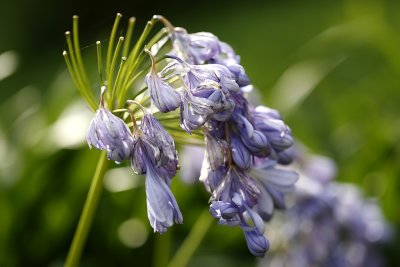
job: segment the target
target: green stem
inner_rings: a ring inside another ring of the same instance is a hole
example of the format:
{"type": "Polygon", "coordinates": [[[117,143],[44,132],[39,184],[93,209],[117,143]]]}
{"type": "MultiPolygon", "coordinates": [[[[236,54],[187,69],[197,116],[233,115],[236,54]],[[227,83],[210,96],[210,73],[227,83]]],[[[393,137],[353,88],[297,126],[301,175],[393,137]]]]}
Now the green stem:
{"type": "Polygon", "coordinates": [[[78,266],[82,251],[87,238],[100,197],[102,189],[104,172],[105,172],[107,168],[108,162],[106,158],[106,152],[102,151],[95,171],[85,203],[70,249],[66,260],[65,267],[73,267],[78,266]]]}
{"type": "Polygon", "coordinates": [[[155,235],[154,246],[154,253],[155,257],[153,257],[153,262],[152,266],[155,267],[165,267],[168,263],[170,255],[170,247],[172,235],[171,230],[169,230],[169,231],[161,235],[155,235]]]}
{"type": "Polygon", "coordinates": [[[201,214],[194,225],[192,229],[170,262],[168,267],[182,267],[186,266],[194,252],[195,252],[205,235],[209,229],[213,221],[213,219],[208,210],[204,210],[201,214]]]}

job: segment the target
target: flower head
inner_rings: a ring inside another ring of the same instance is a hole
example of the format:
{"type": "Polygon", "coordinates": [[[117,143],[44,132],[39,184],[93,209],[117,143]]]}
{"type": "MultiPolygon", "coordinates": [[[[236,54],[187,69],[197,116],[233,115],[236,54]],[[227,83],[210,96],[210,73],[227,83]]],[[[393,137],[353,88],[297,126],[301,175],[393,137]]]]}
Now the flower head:
{"type": "Polygon", "coordinates": [[[174,223],[182,223],[183,218],[178,205],[169,187],[172,177],[176,174],[178,163],[177,153],[173,139],[165,130],[162,126],[154,117],[143,109],[144,115],[142,119],[141,127],[135,129],[135,133],[137,140],[134,146],[131,161],[132,169],[137,173],[146,175],[146,185],[147,207],[149,221],[155,232],[163,233],[174,223]]]}
{"type": "Polygon", "coordinates": [[[146,76],[145,80],[152,100],[154,104],[161,112],[165,113],[174,110],[180,106],[181,98],[179,94],[169,83],[161,78],[157,73],[155,59],[148,50],[144,50],[150,55],[152,62],[152,66],[150,72],[146,76]]]}
{"type": "Polygon", "coordinates": [[[178,27],[173,30],[172,36],[172,40],[175,47],[175,51],[179,53],[178,55],[184,56],[186,60],[192,63],[197,64],[203,64],[211,60],[220,53],[220,49],[219,42],[218,38],[214,35],[210,33],[206,32],[201,32],[192,34],[188,34],[186,30],[178,27]]]}
{"type": "Polygon", "coordinates": [[[108,109],[104,107],[103,99],[103,95],[105,91],[105,87],[103,86],[101,96],[102,100],[100,106],[90,124],[86,135],[86,139],[89,147],[95,146],[98,149],[107,151],[107,156],[109,160],[113,160],[119,163],[129,158],[131,154],[131,149],[134,143],[134,139],[129,129],[123,120],[112,114],[108,109]]]}
{"type": "Polygon", "coordinates": [[[183,218],[177,203],[171,191],[167,182],[171,177],[162,175],[153,165],[149,164],[148,163],[146,171],[146,186],[147,206],[147,210],[149,221],[155,232],[164,233],[168,227],[172,226],[174,222],[180,224],[183,222],[183,218]]]}

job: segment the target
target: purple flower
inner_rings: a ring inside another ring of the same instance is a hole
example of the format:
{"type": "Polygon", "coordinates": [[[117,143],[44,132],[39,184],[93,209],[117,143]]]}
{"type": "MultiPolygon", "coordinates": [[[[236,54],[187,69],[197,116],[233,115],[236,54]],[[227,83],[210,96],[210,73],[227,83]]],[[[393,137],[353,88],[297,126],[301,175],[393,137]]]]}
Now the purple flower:
{"type": "Polygon", "coordinates": [[[154,145],[159,149],[160,153],[159,159],[155,162],[157,167],[159,167],[162,171],[167,173],[169,177],[173,177],[176,174],[178,162],[178,157],[173,138],[151,114],[145,114],[142,119],[141,128],[144,135],[151,140],[153,140],[154,145]]]}
{"type": "Polygon", "coordinates": [[[277,118],[277,114],[269,109],[263,106],[259,106],[254,110],[253,115],[253,119],[255,123],[255,128],[261,131],[267,137],[269,142],[270,142],[272,147],[277,151],[282,151],[292,146],[294,142],[289,127],[279,118],[277,118]]]}
{"type": "Polygon", "coordinates": [[[149,221],[155,232],[163,233],[166,232],[167,228],[173,225],[174,222],[180,224],[183,222],[183,218],[177,203],[166,181],[170,179],[170,177],[163,177],[156,169],[152,164],[147,164],[146,177],[146,186],[147,206],[147,210],[149,221]]]}
{"type": "Polygon", "coordinates": [[[146,175],[146,185],[147,207],[149,221],[155,232],[163,233],[174,223],[182,223],[183,218],[175,199],[169,187],[171,179],[176,173],[178,163],[177,154],[174,142],[172,138],[152,115],[143,110],[144,114],[141,125],[141,129],[135,128],[135,136],[137,136],[137,140],[134,145],[132,154],[131,163],[132,169],[137,173],[146,175]]]}
{"type": "Polygon", "coordinates": [[[221,88],[225,92],[239,92],[239,86],[236,81],[234,76],[229,69],[222,65],[215,64],[199,65],[188,65],[189,70],[185,78],[188,87],[191,89],[196,88],[200,84],[206,81],[213,81],[217,83],[221,88]]]}
{"type": "Polygon", "coordinates": [[[192,131],[197,129],[204,124],[208,120],[207,116],[200,114],[196,113],[193,108],[190,104],[189,100],[186,98],[182,101],[180,109],[180,124],[183,129],[189,133],[192,131]]]}
{"type": "Polygon", "coordinates": [[[241,65],[234,63],[232,64],[227,64],[226,66],[233,75],[234,75],[236,83],[241,87],[248,86],[250,83],[250,81],[244,69],[241,65]]]}
{"type": "Polygon", "coordinates": [[[112,114],[108,109],[101,106],[97,111],[89,126],[86,136],[87,143],[90,147],[94,146],[98,149],[107,151],[107,157],[109,160],[113,160],[119,163],[127,159],[131,156],[131,150],[134,143],[134,139],[129,129],[123,120],[112,114]]]}
{"type": "Polygon", "coordinates": [[[219,201],[213,201],[210,206],[210,212],[213,217],[219,219],[219,224],[233,226],[237,226],[240,224],[239,209],[237,205],[233,203],[229,202],[219,201]]]}
{"type": "Polygon", "coordinates": [[[231,137],[231,142],[232,158],[235,164],[240,168],[244,170],[246,170],[250,168],[251,162],[251,155],[249,151],[245,146],[243,143],[236,135],[232,134],[231,137]]]}
{"type": "Polygon", "coordinates": [[[205,184],[206,190],[210,193],[211,193],[218,187],[225,176],[227,172],[227,169],[223,166],[221,166],[215,170],[212,170],[208,161],[207,157],[205,155],[202,166],[200,175],[199,180],[205,184]]]}
{"type": "Polygon", "coordinates": [[[211,196],[212,201],[218,201],[231,202],[238,193],[241,197],[241,205],[245,205],[251,208],[257,203],[257,200],[261,192],[256,181],[247,174],[247,173],[240,169],[235,167],[231,167],[227,172],[225,176],[222,180],[218,187],[213,191],[212,198],[211,196]]]}
{"type": "Polygon", "coordinates": [[[258,233],[256,230],[252,229],[253,230],[245,230],[243,231],[246,239],[247,245],[249,249],[252,254],[258,257],[264,257],[265,254],[269,248],[269,243],[268,241],[263,234],[258,233]]]}
{"type": "Polygon", "coordinates": [[[224,113],[232,111],[232,101],[228,100],[224,92],[220,89],[216,83],[211,82],[209,83],[199,84],[195,89],[191,90],[184,85],[184,89],[183,98],[181,106],[181,127],[190,133],[192,131],[202,126],[211,118],[216,117],[221,119],[225,117],[228,118],[228,114],[224,113]]]}
{"type": "Polygon", "coordinates": [[[250,173],[254,178],[258,180],[261,186],[260,188],[261,192],[262,192],[257,205],[257,210],[264,220],[268,220],[271,218],[274,208],[275,207],[281,209],[285,208],[285,204],[284,195],[294,190],[294,185],[298,179],[298,175],[296,172],[278,168],[277,169],[276,162],[271,160],[265,159],[258,159],[257,165],[251,169],[250,173]]]}
{"type": "Polygon", "coordinates": [[[230,64],[239,64],[240,62],[240,56],[235,53],[235,52],[230,45],[224,42],[220,41],[219,44],[221,52],[218,56],[214,58],[214,63],[221,64],[226,66],[230,64]]]}
{"type": "Polygon", "coordinates": [[[243,143],[250,152],[254,155],[262,157],[269,155],[270,151],[270,146],[267,137],[260,131],[254,128],[248,119],[244,116],[238,113],[234,113],[233,119],[240,134],[241,139],[243,143]]]}
{"type": "Polygon", "coordinates": [[[173,32],[171,37],[173,41],[174,48],[179,55],[183,55],[186,61],[196,64],[203,64],[211,60],[219,54],[220,52],[219,40],[216,36],[210,33],[205,32],[201,32],[192,34],[188,34],[186,30],[182,28],[175,28],[174,32],[173,32]]]}
{"type": "Polygon", "coordinates": [[[150,55],[152,62],[152,66],[150,72],[146,76],[145,81],[148,87],[149,92],[152,100],[154,104],[160,111],[164,113],[169,112],[174,110],[180,106],[181,98],[179,93],[166,81],[161,78],[157,73],[155,60],[149,51],[145,50],[150,55]]]}
{"type": "Polygon", "coordinates": [[[261,217],[246,204],[242,193],[240,190],[234,193],[230,201],[213,201],[210,207],[210,211],[211,215],[219,220],[219,224],[233,226],[240,226],[244,233],[249,250],[254,255],[262,258],[269,247],[268,242],[264,236],[264,223],[261,217]]]}
{"type": "Polygon", "coordinates": [[[215,170],[224,165],[225,161],[226,151],[228,149],[228,145],[226,141],[212,136],[210,133],[206,133],[205,136],[205,154],[209,163],[211,170],[215,170]]]}

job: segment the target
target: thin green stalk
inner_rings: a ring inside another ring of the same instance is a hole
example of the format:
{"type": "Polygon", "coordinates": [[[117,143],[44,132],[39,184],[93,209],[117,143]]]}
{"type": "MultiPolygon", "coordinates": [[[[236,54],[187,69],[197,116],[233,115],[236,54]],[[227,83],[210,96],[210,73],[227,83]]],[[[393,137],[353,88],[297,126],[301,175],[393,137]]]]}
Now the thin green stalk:
{"type": "Polygon", "coordinates": [[[70,249],[68,253],[67,258],[65,263],[65,267],[74,267],[78,266],[79,262],[93,219],[100,197],[102,191],[103,181],[104,174],[107,168],[108,162],[106,158],[106,152],[102,151],[95,171],[85,203],[70,249]]]}
{"type": "Polygon", "coordinates": [[[118,13],[117,13],[116,17],[111,33],[108,46],[106,58],[106,77],[108,77],[110,72],[112,56],[113,47],[116,34],[119,23],[122,17],[122,14],[118,13]]]}
{"type": "Polygon", "coordinates": [[[168,267],[182,267],[186,266],[194,252],[195,252],[205,235],[209,229],[213,221],[212,217],[206,209],[201,214],[194,225],[192,229],[170,262],[168,267]]]}
{"type": "Polygon", "coordinates": [[[99,77],[101,85],[103,86],[105,85],[103,77],[102,57],[101,48],[101,42],[99,41],[96,42],[97,54],[98,72],[99,77]]]}
{"type": "Polygon", "coordinates": [[[73,55],[70,54],[71,58],[70,60],[69,55],[66,50],[63,53],[63,56],[66,62],[66,64],[72,79],[75,85],[82,96],[93,110],[96,110],[98,105],[96,103],[93,98],[89,97],[84,89],[84,88],[79,77],[79,74],[75,72],[75,70],[71,62],[73,55]]]}
{"type": "Polygon", "coordinates": [[[151,49],[153,45],[157,43],[159,41],[167,34],[167,30],[166,28],[162,28],[148,43],[147,45],[149,49],[151,49]]]}
{"type": "Polygon", "coordinates": [[[85,69],[80,51],[79,39],[78,24],[79,17],[75,15],[73,17],[73,29],[72,33],[73,39],[73,45],[77,64],[78,70],[82,75],[82,80],[84,84],[86,89],[85,89],[88,93],[90,97],[95,97],[91,95],[92,93],[92,89],[89,82],[87,74],[85,69]]]}
{"type": "Polygon", "coordinates": [[[148,21],[145,28],[139,38],[132,50],[129,54],[127,61],[125,65],[126,66],[125,70],[122,74],[121,79],[122,77],[124,78],[121,89],[118,96],[117,95],[118,103],[121,103],[125,96],[129,87],[128,84],[129,79],[136,69],[137,65],[135,64],[137,60],[137,57],[141,49],[142,49],[143,43],[146,39],[150,32],[154,24],[150,21],[148,21]]]}
{"type": "MultiPolygon", "coordinates": [[[[115,86],[114,88],[113,84],[114,80],[113,82],[115,68],[117,60],[119,57],[119,53],[122,46],[123,40],[124,42],[124,37],[120,37],[116,46],[116,48],[113,55],[110,68],[110,72],[108,75],[108,80],[107,82],[109,87],[111,91],[110,93],[111,97],[110,101],[112,102],[113,100],[115,86]]],[[[126,61],[126,59],[122,61],[126,61]]]]}
{"type": "Polygon", "coordinates": [[[115,99],[115,95],[119,93],[116,93],[119,91],[121,83],[122,83],[122,78],[120,78],[122,71],[124,68],[126,60],[126,57],[122,57],[121,60],[120,66],[118,71],[112,91],[112,97],[111,97],[113,100],[112,106],[116,106],[117,107],[121,106],[122,103],[118,103],[118,101],[119,100],[115,99]]]}
{"type": "Polygon", "coordinates": [[[88,96],[87,94],[87,90],[84,83],[82,76],[81,78],[82,73],[79,71],[78,64],[76,58],[76,53],[73,46],[72,41],[71,34],[69,31],[65,32],[65,33],[68,49],[70,57],[71,65],[75,73],[75,75],[79,84],[80,89],[88,96]]]}
{"type": "Polygon", "coordinates": [[[68,70],[75,85],[77,87],[83,98],[87,98],[86,97],[81,87],[78,79],[74,71],[74,69],[72,66],[71,59],[70,61],[68,53],[67,51],[63,51],[63,56],[65,60],[67,67],[68,70]]]}
{"type": "Polygon", "coordinates": [[[155,238],[154,249],[154,253],[155,257],[153,257],[153,267],[165,267],[168,263],[170,255],[170,248],[171,242],[172,232],[170,229],[169,231],[161,235],[156,235],[155,238]]]}
{"type": "Polygon", "coordinates": [[[126,35],[126,41],[124,44],[122,55],[123,57],[127,57],[128,56],[128,52],[129,48],[133,33],[136,19],[135,17],[131,17],[129,20],[128,25],[128,27],[126,35]]]}

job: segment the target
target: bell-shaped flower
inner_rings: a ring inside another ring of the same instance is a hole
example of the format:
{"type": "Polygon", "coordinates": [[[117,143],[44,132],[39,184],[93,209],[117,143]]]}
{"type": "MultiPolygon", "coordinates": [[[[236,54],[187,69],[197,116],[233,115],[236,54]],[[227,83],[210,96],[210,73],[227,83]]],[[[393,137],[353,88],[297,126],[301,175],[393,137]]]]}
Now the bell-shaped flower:
{"type": "Polygon", "coordinates": [[[153,144],[157,147],[160,152],[160,156],[155,163],[156,163],[156,166],[162,168],[162,171],[167,173],[170,178],[176,174],[178,162],[178,158],[176,149],[174,141],[172,137],[163,127],[155,117],[149,113],[145,113],[142,119],[141,125],[141,129],[143,133],[149,140],[153,140],[153,144]]]}
{"type": "Polygon", "coordinates": [[[277,151],[282,151],[292,146],[294,142],[291,132],[288,126],[283,122],[281,118],[277,118],[277,116],[274,112],[267,108],[260,106],[255,109],[253,113],[253,117],[255,128],[256,128],[264,133],[273,148],[277,151]]]}
{"type": "Polygon", "coordinates": [[[265,220],[269,220],[272,215],[273,211],[273,206],[280,209],[285,208],[284,194],[294,191],[294,185],[298,179],[298,175],[296,172],[278,168],[276,166],[276,162],[266,159],[260,159],[256,160],[264,163],[260,163],[251,169],[250,175],[259,181],[262,186],[261,189],[262,193],[260,199],[257,206],[260,214],[265,220]]]}
{"type": "Polygon", "coordinates": [[[259,186],[255,180],[242,170],[236,167],[231,167],[223,178],[219,186],[213,191],[211,199],[212,201],[216,201],[233,202],[235,195],[239,194],[241,197],[242,205],[251,208],[257,203],[259,196],[261,192],[259,186]]]}
{"type": "Polygon", "coordinates": [[[231,226],[237,226],[240,224],[239,209],[237,205],[233,203],[229,202],[219,201],[213,201],[210,206],[210,212],[213,217],[217,219],[218,219],[219,224],[231,226]]]}
{"type": "Polygon", "coordinates": [[[232,114],[235,108],[235,102],[229,95],[226,99],[226,100],[224,103],[224,108],[220,111],[215,113],[210,116],[210,119],[220,122],[223,122],[228,121],[232,114]]]}
{"type": "MultiPolygon", "coordinates": [[[[214,116],[218,116],[219,113],[232,110],[232,101],[227,100],[226,96],[222,90],[218,86],[214,81],[210,81],[207,83],[201,84],[192,90],[187,87],[183,84],[184,91],[181,107],[181,125],[186,131],[190,132],[198,128],[208,121],[208,119],[214,116]]],[[[222,119],[223,114],[219,115],[222,119]]]]}
{"type": "Polygon", "coordinates": [[[268,241],[263,234],[258,233],[255,229],[251,229],[253,230],[243,230],[247,244],[248,248],[252,254],[258,257],[264,257],[265,253],[268,251],[269,247],[269,243],[268,241]]]}
{"type": "Polygon", "coordinates": [[[223,180],[228,170],[225,166],[221,166],[215,170],[212,170],[209,163],[207,155],[204,155],[204,158],[202,164],[199,180],[201,182],[205,185],[206,190],[210,193],[211,193],[217,189],[223,180]]]}
{"type": "Polygon", "coordinates": [[[291,150],[293,147],[293,146],[283,151],[281,151],[277,152],[277,157],[276,155],[277,161],[278,163],[284,165],[288,165],[292,163],[294,159],[294,156],[291,150]]]}
{"type": "Polygon", "coordinates": [[[220,53],[220,49],[219,42],[218,38],[214,35],[208,32],[197,32],[199,33],[189,34],[189,49],[190,53],[193,57],[195,64],[203,64],[209,61],[213,58],[220,53]]]}
{"type": "Polygon", "coordinates": [[[187,85],[190,89],[196,88],[200,84],[208,81],[208,80],[216,82],[221,88],[225,93],[234,92],[239,92],[239,86],[236,81],[234,76],[229,69],[222,65],[216,64],[197,65],[193,65],[187,64],[189,70],[185,77],[185,81],[187,85]]]}
{"type": "Polygon", "coordinates": [[[162,233],[166,231],[174,222],[178,223],[182,223],[182,215],[174,197],[169,187],[172,178],[176,173],[178,163],[177,154],[174,142],[172,138],[155,118],[142,107],[143,114],[144,114],[139,128],[134,121],[134,126],[136,141],[134,144],[131,160],[131,167],[137,174],[146,174],[146,189],[148,217],[151,225],[154,229],[154,231],[162,233]]]}
{"type": "Polygon", "coordinates": [[[239,64],[240,62],[240,56],[235,53],[235,52],[230,45],[224,42],[220,41],[219,44],[221,52],[220,53],[217,57],[214,58],[214,63],[221,64],[226,66],[230,64],[239,64]]]}
{"type": "Polygon", "coordinates": [[[231,144],[232,158],[235,164],[240,168],[244,170],[246,170],[250,168],[251,162],[251,155],[249,151],[245,146],[241,140],[234,134],[232,134],[231,137],[231,144]]]}
{"type": "Polygon", "coordinates": [[[202,64],[206,63],[210,61],[215,57],[220,54],[220,49],[219,42],[218,38],[214,35],[207,32],[203,32],[188,34],[186,30],[182,28],[175,28],[173,33],[171,37],[173,42],[174,49],[176,54],[185,56],[185,61],[195,64],[202,64]]]}
{"type": "Polygon", "coordinates": [[[180,109],[180,124],[183,129],[189,133],[194,130],[198,129],[198,128],[206,123],[207,119],[208,119],[206,115],[202,115],[195,112],[188,98],[186,96],[182,101],[180,109]]]}
{"type": "Polygon", "coordinates": [[[212,170],[215,170],[224,165],[225,161],[226,151],[228,149],[228,145],[226,141],[218,138],[213,137],[211,133],[206,133],[205,136],[205,154],[212,170]]]}
{"type": "Polygon", "coordinates": [[[155,232],[163,233],[166,232],[167,228],[173,225],[174,222],[180,224],[183,222],[183,218],[177,203],[166,181],[170,177],[162,177],[155,167],[148,163],[146,171],[146,186],[147,208],[148,217],[151,225],[155,232]]]}
{"type": "Polygon", "coordinates": [[[245,72],[244,68],[241,65],[237,64],[229,64],[226,66],[230,71],[233,75],[234,75],[236,83],[241,87],[247,86],[251,83],[250,82],[249,78],[245,72]]]}
{"type": "Polygon", "coordinates": [[[141,136],[135,142],[132,150],[131,163],[131,167],[135,173],[141,175],[146,174],[147,166],[150,157],[153,161],[149,163],[155,165],[159,158],[161,153],[158,147],[145,136],[141,136]],[[148,155],[149,154],[152,156],[148,157],[148,155]]]}
{"type": "Polygon", "coordinates": [[[232,117],[240,133],[240,137],[243,143],[250,152],[254,155],[264,157],[270,154],[270,146],[267,137],[260,131],[255,129],[248,119],[244,116],[235,112],[232,117]]]}
{"type": "Polygon", "coordinates": [[[292,192],[294,189],[294,185],[299,177],[297,172],[279,168],[274,165],[274,166],[263,168],[254,167],[251,171],[252,176],[258,179],[264,186],[268,187],[272,187],[284,193],[292,192]]]}
{"type": "Polygon", "coordinates": [[[181,99],[180,95],[168,82],[164,80],[159,76],[157,72],[155,60],[149,51],[145,50],[151,56],[152,66],[150,72],[146,75],[145,80],[153,103],[160,111],[164,113],[169,112],[174,110],[180,106],[181,99]]]}
{"type": "Polygon", "coordinates": [[[90,124],[86,135],[86,139],[89,147],[95,146],[98,149],[107,151],[107,157],[109,160],[113,160],[119,163],[127,159],[131,156],[131,151],[134,143],[134,139],[129,129],[123,120],[112,114],[108,109],[104,107],[103,100],[103,95],[106,87],[102,88],[101,104],[90,124]]]}

